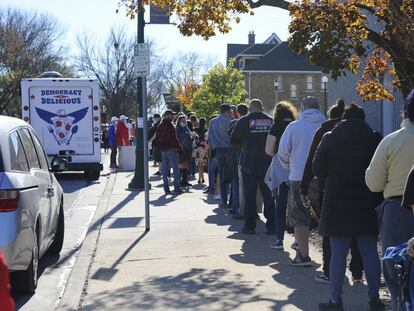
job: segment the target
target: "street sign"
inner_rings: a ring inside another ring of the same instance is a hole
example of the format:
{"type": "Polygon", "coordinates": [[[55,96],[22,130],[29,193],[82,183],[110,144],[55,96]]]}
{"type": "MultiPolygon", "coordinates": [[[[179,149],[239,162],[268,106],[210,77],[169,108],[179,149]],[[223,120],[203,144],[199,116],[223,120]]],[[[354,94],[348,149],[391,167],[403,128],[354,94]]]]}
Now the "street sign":
{"type": "Polygon", "coordinates": [[[168,10],[159,8],[153,5],[150,5],[150,24],[169,24],[170,22],[170,17],[168,14],[168,10]]]}
{"type": "Polygon", "coordinates": [[[147,43],[141,43],[137,45],[136,45],[134,49],[134,68],[135,74],[137,77],[141,77],[146,76],[150,74],[150,65],[149,48],[149,44],[147,43]]]}

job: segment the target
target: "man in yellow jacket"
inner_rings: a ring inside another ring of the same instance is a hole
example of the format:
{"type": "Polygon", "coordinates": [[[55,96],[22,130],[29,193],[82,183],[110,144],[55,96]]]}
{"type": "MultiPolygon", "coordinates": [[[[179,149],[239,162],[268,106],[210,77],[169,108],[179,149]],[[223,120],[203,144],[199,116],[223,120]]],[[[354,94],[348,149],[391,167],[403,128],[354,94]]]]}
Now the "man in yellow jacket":
{"type": "MultiPolygon", "coordinates": [[[[411,168],[414,164],[414,89],[407,98],[404,111],[404,119],[401,126],[401,129],[386,136],[379,145],[366,172],[366,183],[370,190],[374,192],[383,192],[385,200],[379,208],[381,228],[380,229],[380,235],[383,254],[388,247],[402,244],[414,236],[414,216],[412,212],[406,209],[401,207],[402,199],[408,175],[411,168]]],[[[383,263],[384,276],[387,285],[391,293],[392,305],[392,310],[398,310],[398,305],[399,290],[398,279],[391,263],[383,263]]]]}

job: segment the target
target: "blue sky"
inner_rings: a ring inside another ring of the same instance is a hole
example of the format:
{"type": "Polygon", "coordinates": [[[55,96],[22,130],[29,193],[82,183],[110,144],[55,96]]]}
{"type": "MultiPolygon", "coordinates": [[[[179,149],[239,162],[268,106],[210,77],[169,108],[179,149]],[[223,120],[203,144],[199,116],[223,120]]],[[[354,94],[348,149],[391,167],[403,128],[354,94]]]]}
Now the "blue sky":
{"type": "MultiPolygon", "coordinates": [[[[229,34],[219,35],[207,41],[197,37],[183,37],[174,25],[146,25],[146,35],[154,41],[164,57],[169,58],[180,52],[195,51],[210,59],[214,62],[225,62],[227,43],[247,43],[247,35],[250,30],[254,30],[256,34],[256,42],[262,42],[274,32],[283,40],[287,40],[289,19],[288,13],[280,9],[268,7],[255,9],[255,16],[243,15],[241,24],[235,24],[233,29],[229,34]]],[[[128,19],[122,10],[116,15],[117,0],[15,0],[1,0],[0,7],[10,7],[49,13],[55,16],[61,24],[65,32],[64,42],[70,49],[72,55],[76,54],[76,36],[85,32],[89,33],[98,40],[104,40],[112,26],[124,26],[131,35],[136,35],[136,21],[128,19]]]]}

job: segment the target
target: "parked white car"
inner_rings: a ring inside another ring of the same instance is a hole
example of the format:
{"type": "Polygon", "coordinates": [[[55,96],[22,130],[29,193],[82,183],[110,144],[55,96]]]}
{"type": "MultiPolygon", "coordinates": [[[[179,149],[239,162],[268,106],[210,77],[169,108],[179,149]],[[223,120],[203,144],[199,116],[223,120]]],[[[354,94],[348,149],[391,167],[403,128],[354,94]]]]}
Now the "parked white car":
{"type": "Polygon", "coordinates": [[[39,259],[48,251],[54,254],[59,254],[62,248],[64,237],[63,191],[53,173],[66,170],[67,164],[65,160],[55,158],[50,165],[44,150],[32,127],[22,120],[10,117],[0,116],[0,249],[4,252],[11,275],[12,283],[14,290],[24,292],[34,292],[37,286],[39,259]]]}

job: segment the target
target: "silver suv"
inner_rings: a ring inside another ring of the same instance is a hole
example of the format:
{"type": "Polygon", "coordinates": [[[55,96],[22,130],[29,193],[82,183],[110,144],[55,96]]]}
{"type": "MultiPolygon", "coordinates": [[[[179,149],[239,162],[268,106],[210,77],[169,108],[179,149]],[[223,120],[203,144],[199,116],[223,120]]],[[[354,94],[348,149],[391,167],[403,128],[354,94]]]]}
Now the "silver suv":
{"type": "Polygon", "coordinates": [[[48,251],[53,254],[59,254],[62,248],[64,237],[63,191],[52,171],[65,171],[68,164],[60,159],[54,159],[51,166],[40,143],[32,127],[20,119],[0,116],[0,248],[4,253],[11,273],[11,277],[14,290],[24,292],[34,292],[37,286],[39,259],[48,251]]]}

